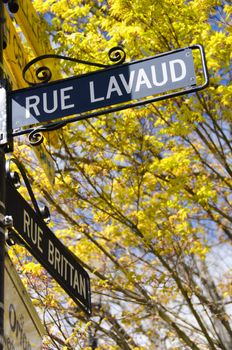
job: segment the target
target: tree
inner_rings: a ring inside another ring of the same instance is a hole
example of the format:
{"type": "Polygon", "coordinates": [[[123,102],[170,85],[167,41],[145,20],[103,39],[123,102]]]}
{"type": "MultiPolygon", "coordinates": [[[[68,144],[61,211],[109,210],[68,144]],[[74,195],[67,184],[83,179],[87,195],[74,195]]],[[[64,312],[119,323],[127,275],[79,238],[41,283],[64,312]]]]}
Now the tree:
{"type": "MultiPolygon", "coordinates": [[[[93,314],[89,320],[36,263],[24,264],[20,267],[24,273],[30,274],[30,283],[25,279],[35,303],[44,315],[44,321],[49,335],[43,349],[114,349],[157,349],[230,350],[232,341],[232,335],[230,311],[231,295],[231,260],[227,261],[227,269],[220,260],[221,275],[217,277],[211,263],[218,263],[218,255],[230,251],[232,235],[231,226],[231,129],[230,120],[231,84],[231,6],[228,1],[202,0],[185,1],[181,0],[99,1],[64,0],[54,1],[33,0],[37,11],[48,20],[48,28],[58,53],[83,59],[107,63],[107,50],[116,45],[122,45],[127,54],[128,62],[192,44],[204,44],[210,76],[210,87],[203,92],[184,96],[69,125],[58,132],[60,149],[51,145],[49,149],[56,165],[56,183],[53,189],[40,172],[36,160],[28,159],[28,148],[20,145],[15,150],[15,155],[27,165],[27,171],[39,196],[46,198],[52,210],[54,230],[76,255],[91,275],[93,314]]],[[[64,62],[61,69],[68,76],[89,71],[89,67],[64,62]]],[[[21,263],[25,252],[19,247],[13,247],[21,263]]]]}

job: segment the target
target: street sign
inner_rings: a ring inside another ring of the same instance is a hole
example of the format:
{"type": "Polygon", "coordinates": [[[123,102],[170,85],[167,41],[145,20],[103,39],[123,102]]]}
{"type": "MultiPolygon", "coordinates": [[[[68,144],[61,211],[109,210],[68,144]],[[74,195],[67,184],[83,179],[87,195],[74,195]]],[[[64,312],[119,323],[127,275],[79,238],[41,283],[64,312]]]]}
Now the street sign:
{"type": "Polygon", "coordinates": [[[41,264],[67,293],[69,296],[89,314],[91,313],[90,279],[87,273],[80,264],[76,256],[63,245],[61,241],[57,238],[40,217],[30,206],[27,202],[11,184],[11,183],[7,181],[6,192],[6,215],[12,216],[14,227],[26,243],[26,247],[30,252],[41,264]]]}
{"type": "Polygon", "coordinates": [[[9,85],[10,86],[14,89],[17,89],[23,86],[19,86],[14,75],[13,74],[8,63],[7,59],[3,56],[3,64],[4,76],[7,81],[8,81],[9,85]]]}
{"type": "Polygon", "coordinates": [[[4,308],[5,309],[4,316],[4,349],[8,350],[13,349],[21,350],[42,349],[42,338],[45,333],[45,330],[25,288],[16,271],[9,257],[6,255],[5,260],[4,287],[5,285],[4,308]]]}
{"type": "Polygon", "coordinates": [[[36,11],[31,0],[18,0],[19,10],[15,13],[15,17],[17,22],[24,34],[28,42],[36,55],[37,56],[50,52],[52,49],[50,44],[49,37],[46,31],[46,25],[43,21],[39,16],[36,11]]]}
{"type": "MultiPolygon", "coordinates": [[[[50,43],[49,36],[47,32],[47,28],[45,23],[35,10],[32,0],[18,0],[19,9],[15,15],[16,20],[20,27],[26,39],[33,51],[36,57],[45,54],[52,53],[53,51],[52,47],[50,43]]],[[[60,70],[55,60],[51,60],[52,63],[46,64],[53,72],[53,80],[61,78],[60,70]]]]}
{"type": "Polygon", "coordinates": [[[12,125],[13,129],[21,127],[53,120],[59,118],[81,113],[131,101],[143,99],[147,97],[165,93],[169,91],[176,91],[179,89],[184,89],[183,93],[188,93],[192,91],[196,91],[196,77],[192,52],[190,48],[180,49],[156,56],[126,64],[116,66],[71,78],[64,79],[30,88],[12,91],[10,95],[11,101],[11,111],[12,125]]]}
{"type": "MultiPolygon", "coordinates": [[[[28,62],[28,59],[23,46],[19,37],[18,33],[17,33],[10,17],[7,10],[5,9],[4,15],[6,19],[5,29],[6,43],[6,47],[3,51],[4,61],[4,65],[11,73],[13,77],[12,81],[14,86],[13,88],[23,87],[27,87],[27,83],[23,80],[22,71],[24,67],[28,62]]],[[[29,79],[33,79],[31,80],[34,81],[34,77],[30,69],[29,73],[29,79]]]]}

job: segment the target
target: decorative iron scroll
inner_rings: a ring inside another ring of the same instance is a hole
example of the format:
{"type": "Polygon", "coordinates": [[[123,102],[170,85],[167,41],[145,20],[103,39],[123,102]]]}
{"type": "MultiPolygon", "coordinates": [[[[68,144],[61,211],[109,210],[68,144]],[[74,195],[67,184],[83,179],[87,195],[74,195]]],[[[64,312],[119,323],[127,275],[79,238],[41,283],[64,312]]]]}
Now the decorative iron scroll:
{"type": "Polygon", "coordinates": [[[113,64],[108,64],[108,65],[100,63],[83,60],[71,57],[55,54],[47,54],[39,56],[27,63],[22,72],[23,78],[30,86],[34,86],[40,84],[46,83],[50,81],[52,77],[52,73],[48,66],[42,66],[36,69],[35,74],[38,81],[37,83],[29,81],[26,77],[26,72],[34,65],[38,62],[48,58],[52,58],[65,60],[86,65],[102,68],[106,68],[124,63],[126,58],[126,54],[122,47],[117,46],[110,49],[108,53],[108,57],[113,64]]]}
{"type": "Polygon", "coordinates": [[[32,146],[37,146],[43,143],[44,138],[42,134],[43,131],[50,132],[48,131],[53,131],[65,126],[67,123],[67,121],[60,121],[62,122],[58,122],[40,126],[36,128],[30,129],[29,128],[29,133],[28,137],[29,141],[32,146]]]}

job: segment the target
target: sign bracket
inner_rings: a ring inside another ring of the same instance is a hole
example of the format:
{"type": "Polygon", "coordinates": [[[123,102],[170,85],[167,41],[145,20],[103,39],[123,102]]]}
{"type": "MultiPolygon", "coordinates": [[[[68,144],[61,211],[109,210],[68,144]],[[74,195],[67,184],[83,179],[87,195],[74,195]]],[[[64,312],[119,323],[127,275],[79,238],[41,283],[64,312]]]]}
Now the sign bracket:
{"type": "MultiPolygon", "coordinates": [[[[31,186],[28,178],[27,177],[25,170],[22,164],[15,158],[10,158],[10,159],[6,161],[6,174],[8,179],[12,181],[12,174],[10,170],[10,164],[13,163],[16,165],[20,172],[21,176],[22,176],[29,195],[30,197],[36,213],[46,222],[50,222],[50,214],[49,210],[47,206],[40,207],[36,199],[31,186]]],[[[14,173],[13,176],[13,182],[16,188],[20,186],[20,180],[18,175],[15,175],[18,173],[14,173]]]]}
{"type": "Polygon", "coordinates": [[[52,73],[49,67],[45,66],[39,67],[35,72],[37,80],[38,78],[38,83],[30,82],[26,77],[26,72],[34,65],[38,62],[45,59],[49,58],[66,60],[86,65],[102,68],[108,68],[114,66],[112,65],[117,65],[121,64],[125,61],[126,57],[126,53],[121,46],[117,46],[110,49],[108,53],[108,57],[113,64],[105,64],[84,60],[79,59],[72,57],[62,55],[54,54],[47,54],[41,55],[33,59],[27,63],[22,72],[23,78],[30,86],[35,86],[39,84],[43,84],[49,82],[52,77],[52,73]]]}

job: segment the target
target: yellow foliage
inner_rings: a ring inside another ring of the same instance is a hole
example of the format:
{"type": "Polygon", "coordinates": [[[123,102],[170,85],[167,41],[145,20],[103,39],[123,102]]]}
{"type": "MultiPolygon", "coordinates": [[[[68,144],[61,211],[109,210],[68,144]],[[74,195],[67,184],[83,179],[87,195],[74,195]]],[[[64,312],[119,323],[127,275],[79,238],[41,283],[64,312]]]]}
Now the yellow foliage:
{"type": "Polygon", "coordinates": [[[43,268],[40,264],[32,262],[30,262],[26,264],[23,267],[23,272],[25,273],[29,272],[33,274],[38,276],[40,275],[42,270],[43,270],[43,268]]]}
{"type": "MultiPolygon", "coordinates": [[[[87,332],[96,332],[96,337],[100,340],[97,349],[120,350],[122,342],[126,342],[125,348],[136,350],[155,349],[161,345],[174,349],[191,348],[201,349],[212,336],[212,344],[220,344],[217,327],[221,320],[218,316],[218,304],[204,282],[206,278],[197,264],[207,264],[212,245],[218,246],[221,241],[231,240],[231,107],[231,54],[232,50],[231,23],[231,6],[228,1],[212,0],[111,0],[107,1],[59,0],[34,0],[33,4],[40,15],[48,19],[48,25],[56,52],[84,60],[112,64],[107,54],[110,48],[120,45],[124,48],[129,62],[188,46],[202,44],[205,49],[210,78],[209,89],[150,104],[74,123],[59,131],[61,145],[60,150],[50,147],[57,164],[57,180],[54,188],[49,188],[46,180],[28,147],[19,143],[14,152],[25,164],[39,199],[45,197],[50,204],[53,212],[53,221],[49,226],[57,236],[84,264],[91,276],[93,311],[91,322],[69,298],[62,296],[62,290],[47,277],[44,290],[32,291],[43,296],[44,305],[51,313],[46,317],[60,329],[58,346],[69,349],[69,341],[73,348],[90,349],[87,332]],[[208,324],[207,314],[213,324],[207,338],[208,324]],[[202,336],[196,337],[196,328],[202,336]]],[[[42,267],[29,259],[24,248],[16,247],[15,251],[23,262],[22,271],[37,281],[42,275],[42,267]]],[[[61,61],[62,73],[64,77],[92,72],[99,68],[61,61]]],[[[215,280],[216,290],[220,302],[220,290],[227,299],[231,294],[223,277],[220,283],[215,280]]],[[[198,82],[202,80],[202,63],[198,55],[194,59],[198,82]]],[[[33,299],[35,306],[40,306],[36,295],[33,299]]],[[[20,192],[26,196],[24,187],[20,192]]]]}

